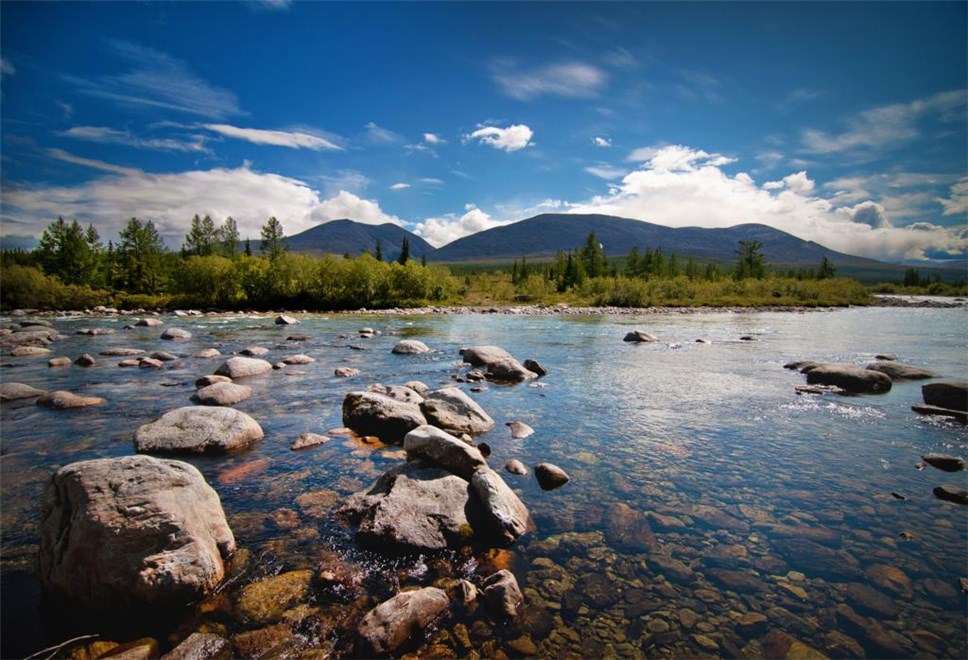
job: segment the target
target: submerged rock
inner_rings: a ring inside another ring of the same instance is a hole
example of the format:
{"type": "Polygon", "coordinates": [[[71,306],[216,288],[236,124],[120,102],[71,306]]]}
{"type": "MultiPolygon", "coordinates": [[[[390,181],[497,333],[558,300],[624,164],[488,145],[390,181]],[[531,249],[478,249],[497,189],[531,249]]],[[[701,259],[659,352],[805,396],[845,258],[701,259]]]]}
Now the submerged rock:
{"type": "Polygon", "coordinates": [[[461,390],[455,387],[447,387],[425,393],[421,408],[428,422],[446,430],[475,435],[487,432],[494,428],[495,422],[480,406],[461,390]]]}
{"type": "Polygon", "coordinates": [[[310,586],[313,576],[313,570],[296,570],[253,582],[245,586],[239,595],[236,607],[237,612],[246,619],[261,624],[274,623],[282,620],[286,611],[305,601],[310,593],[310,586]]]}
{"type": "Polygon", "coordinates": [[[364,617],[358,628],[359,641],[357,651],[364,657],[382,656],[404,648],[407,643],[419,641],[425,629],[449,607],[449,600],[445,592],[435,587],[426,587],[418,590],[400,593],[369,611],[364,617]]]}
{"type": "Polygon", "coordinates": [[[554,464],[548,463],[540,463],[534,467],[535,474],[540,486],[544,490],[553,490],[567,483],[570,479],[566,472],[554,464]]]}
{"type": "Polygon", "coordinates": [[[647,332],[640,330],[634,330],[627,333],[622,341],[634,343],[648,343],[658,341],[659,338],[647,332]]]}
{"type": "Polygon", "coordinates": [[[250,377],[259,375],[272,371],[272,365],[267,361],[258,358],[238,357],[231,357],[217,369],[214,374],[226,376],[234,380],[240,378],[250,377]]]}
{"type": "Polygon", "coordinates": [[[134,433],[134,449],[140,453],[199,453],[216,454],[244,448],[263,438],[263,431],[260,425],[248,415],[232,408],[201,406],[186,406],[168,412],[154,422],[142,426],[134,433]]]}
{"type": "Polygon", "coordinates": [[[409,431],[426,424],[427,420],[417,405],[394,399],[383,394],[371,392],[350,392],[345,397],[342,408],[343,423],[361,435],[376,435],[386,443],[399,443],[409,431]]]}
{"type": "Polygon", "coordinates": [[[98,397],[88,397],[79,395],[66,391],[55,391],[42,394],[38,397],[37,404],[44,407],[55,409],[68,409],[81,408],[101,405],[105,403],[105,399],[98,397]]]}
{"type": "Polygon", "coordinates": [[[968,505],[968,490],[956,486],[948,485],[943,485],[935,488],[933,492],[936,498],[962,505],[968,505]]]}
{"type": "Polygon", "coordinates": [[[936,468],[948,472],[956,472],[966,470],[966,461],[959,457],[948,455],[931,453],[922,455],[922,460],[936,468]]]}
{"type": "Polygon", "coordinates": [[[204,597],[218,585],[225,573],[223,561],[235,551],[235,542],[217,495],[195,467],[182,462],[142,456],[129,456],[115,459],[99,459],[69,464],[56,472],[46,486],[42,506],[38,576],[45,587],[61,593],[87,608],[186,605],[204,597]]]}
{"type": "Polygon", "coordinates": [[[482,591],[485,602],[492,611],[506,618],[516,618],[523,601],[523,596],[515,576],[508,569],[503,569],[486,578],[482,584],[482,591]]]}
{"type": "Polygon", "coordinates": [[[945,381],[926,384],[922,386],[922,396],[925,404],[956,411],[968,412],[968,381],[945,381]]]}
{"type": "Polygon", "coordinates": [[[935,378],[941,376],[938,373],[922,368],[893,361],[877,361],[867,365],[865,369],[877,371],[886,374],[893,380],[910,380],[935,378]]]}
{"type": "Polygon", "coordinates": [[[402,340],[393,347],[391,352],[395,354],[420,354],[429,353],[431,350],[426,344],[418,340],[402,340]]]}
{"type": "Polygon", "coordinates": [[[47,392],[22,383],[10,382],[4,382],[0,384],[0,401],[9,401],[26,399],[39,397],[47,392]]]}
{"type": "Polygon", "coordinates": [[[195,632],[164,656],[164,660],[231,660],[233,656],[231,644],[228,640],[218,634],[195,632]]]}
{"type": "Polygon", "coordinates": [[[889,376],[881,372],[847,366],[830,364],[824,364],[809,370],[806,374],[808,384],[834,385],[848,392],[855,393],[884,393],[890,390],[893,382],[889,376]]]}

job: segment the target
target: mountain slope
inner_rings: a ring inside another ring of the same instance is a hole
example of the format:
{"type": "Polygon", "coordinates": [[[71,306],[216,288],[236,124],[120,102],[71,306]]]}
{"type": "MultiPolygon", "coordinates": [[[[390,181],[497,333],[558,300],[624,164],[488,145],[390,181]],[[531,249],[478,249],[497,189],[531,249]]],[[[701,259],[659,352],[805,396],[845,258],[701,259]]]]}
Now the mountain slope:
{"type": "Polygon", "coordinates": [[[324,223],[297,234],[285,238],[290,251],[316,254],[331,253],[341,255],[345,253],[356,256],[366,251],[374,252],[379,239],[384,260],[395,260],[400,254],[404,237],[409,240],[411,257],[419,259],[423,255],[429,256],[435,250],[431,245],[418,236],[396,225],[389,223],[378,225],[365,224],[346,219],[342,219],[324,223]]]}

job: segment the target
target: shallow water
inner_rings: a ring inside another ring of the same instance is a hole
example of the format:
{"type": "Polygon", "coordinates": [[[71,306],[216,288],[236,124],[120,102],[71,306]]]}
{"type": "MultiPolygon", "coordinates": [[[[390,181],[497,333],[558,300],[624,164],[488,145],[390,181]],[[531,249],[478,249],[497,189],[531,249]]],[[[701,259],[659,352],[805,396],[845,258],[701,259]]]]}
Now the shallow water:
{"type": "MultiPolygon", "coordinates": [[[[965,657],[966,650],[965,600],[956,583],[968,566],[967,509],[935,499],[931,490],[940,484],[968,485],[968,476],[915,467],[924,452],[965,455],[968,433],[961,423],[916,415],[909,407],[921,401],[920,382],[897,382],[888,394],[855,397],[796,395],[804,376],[781,368],[788,360],[805,359],[866,364],[878,353],[897,353],[900,361],[939,371],[945,379],[968,380],[967,310],[872,308],[806,313],[716,313],[633,316],[306,316],[298,327],[275,327],[271,317],[165,318],[166,326],[184,326],[194,337],[186,342],[161,341],[161,328],[122,329],[131,319],[113,318],[54,320],[69,340],[54,343],[52,356],[1,359],[0,379],[105,397],[107,406],[57,412],[18,402],[2,408],[2,657],[28,654],[98,626],[70,621],[44,604],[32,575],[41,492],[51,471],[75,460],[131,454],[133,430],[173,408],[189,404],[195,378],[214,371],[222,361],[186,357],[196,350],[216,346],[224,355],[254,344],[270,348],[269,361],[304,352],[318,361],[246,380],[254,395],[236,406],[259,420],[266,437],[251,450],[225,457],[190,458],[218,492],[244,556],[224,593],[230,603],[241,587],[259,577],[316,565],[335,555],[368,571],[366,607],[408,585],[425,585],[443,577],[484,576],[498,567],[511,567],[525,592],[526,612],[514,625],[497,625],[482,614],[466,620],[471,646],[446,627],[433,634],[423,650],[445,654],[519,654],[526,636],[542,656],[761,655],[789,643],[777,630],[830,655],[965,657]],[[537,387],[492,385],[473,396],[498,424],[481,439],[491,445],[495,470],[514,457],[530,466],[546,460],[565,468],[573,480],[558,491],[544,492],[531,477],[503,475],[532,511],[538,530],[504,552],[467,552],[438,557],[382,559],[354,546],[351,531],[330,519],[329,507],[404,459],[397,446],[375,448],[335,435],[322,447],[296,452],[288,449],[298,435],[340,427],[344,393],[373,383],[446,385],[461,371],[459,347],[498,344],[520,359],[535,358],[550,371],[537,387]],[[113,346],[166,350],[184,357],[160,370],[118,368],[121,358],[99,357],[95,367],[46,367],[47,357],[97,353],[113,346]],[[396,356],[389,351],[401,337],[418,338],[435,350],[427,356],[396,356]],[[627,345],[621,337],[638,327],[661,337],[655,344],[627,345]],[[511,440],[505,421],[525,421],[537,431],[525,440],[511,440]],[[118,333],[91,337],[73,334],[86,327],[115,327],[118,333]],[[336,366],[356,366],[362,375],[347,380],[332,376],[336,366]],[[740,621],[750,611],[767,615],[765,628],[740,621]],[[872,604],[852,584],[872,587],[884,598],[872,604]],[[384,335],[360,340],[355,331],[367,325],[384,335]],[[285,341],[295,332],[312,336],[305,342],[285,341]],[[843,603],[862,616],[844,616],[843,603]]],[[[154,628],[111,630],[116,641],[152,633],[167,647],[198,626],[231,635],[256,626],[235,616],[230,604],[154,628]]],[[[352,643],[340,627],[295,627],[297,644],[346,654],[352,643]]],[[[317,595],[314,617],[339,608],[317,595]]]]}

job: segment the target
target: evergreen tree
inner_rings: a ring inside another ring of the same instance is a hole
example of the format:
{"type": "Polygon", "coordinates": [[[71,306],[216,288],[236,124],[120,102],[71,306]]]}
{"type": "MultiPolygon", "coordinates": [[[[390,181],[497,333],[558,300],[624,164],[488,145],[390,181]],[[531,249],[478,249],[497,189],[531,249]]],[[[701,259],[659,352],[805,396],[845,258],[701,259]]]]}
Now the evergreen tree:
{"type": "Polygon", "coordinates": [[[137,293],[155,293],[160,285],[162,258],[166,250],[164,243],[154,224],[149,220],[144,222],[132,217],[119,234],[121,242],[117,249],[121,268],[121,279],[125,290],[137,293]]]}
{"type": "Polygon", "coordinates": [[[382,248],[380,239],[377,239],[375,248],[375,252],[374,256],[376,260],[382,262],[383,260],[382,248]]]}
{"type": "Polygon", "coordinates": [[[607,273],[607,259],[602,245],[598,240],[594,231],[588,234],[585,245],[579,252],[579,256],[585,273],[589,277],[601,277],[607,273]]]}
{"type": "Polygon", "coordinates": [[[761,254],[762,244],[760,241],[752,240],[740,240],[738,243],[737,253],[739,258],[734,270],[734,277],[738,280],[749,278],[762,279],[765,275],[765,267],[763,255],[761,254]]]}
{"type": "Polygon", "coordinates": [[[421,266],[423,267],[427,267],[427,262],[426,255],[425,253],[421,255],[421,266]]]}
{"type": "Polygon", "coordinates": [[[626,260],[625,269],[625,275],[628,277],[635,277],[639,275],[640,261],[640,254],[638,246],[633,246],[630,251],[626,260]]]}
{"type": "Polygon", "coordinates": [[[251,248],[250,239],[247,237],[245,241],[244,250],[244,252],[245,256],[249,257],[253,256],[252,250],[251,248]]]}
{"type": "Polygon", "coordinates": [[[903,281],[903,286],[909,286],[916,287],[922,284],[921,278],[918,269],[911,267],[906,270],[903,281]]]}
{"type": "Polygon", "coordinates": [[[817,279],[827,279],[835,277],[836,273],[836,269],[826,255],[824,255],[816,275],[817,279]]]}
{"type": "Polygon", "coordinates": [[[273,215],[261,229],[261,239],[260,252],[268,257],[270,261],[274,261],[285,252],[287,248],[284,242],[285,237],[283,228],[280,222],[273,215]]]}
{"type": "Polygon", "coordinates": [[[409,261],[410,257],[410,250],[409,239],[406,237],[404,237],[401,249],[401,253],[397,261],[399,264],[404,265],[409,261]]]}
{"type": "Polygon", "coordinates": [[[217,235],[218,251],[221,255],[231,259],[235,257],[240,237],[236,221],[229,215],[224,222],[217,230],[217,235]]]}
{"type": "Polygon", "coordinates": [[[206,215],[201,220],[197,214],[192,219],[190,229],[185,239],[182,250],[184,256],[210,256],[215,253],[218,238],[216,228],[210,216],[206,215]]]}
{"type": "Polygon", "coordinates": [[[46,274],[55,275],[63,282],[69,284],[90,284],[94,282],[97,263],[97,256],[88,240],[89,235],[93,240],[95,245],[100,245],[96,230],[91,226],[88,235],[75,219],[70,224],[59,217],[42,234],[36,252],[39,261],[46,274]]]}

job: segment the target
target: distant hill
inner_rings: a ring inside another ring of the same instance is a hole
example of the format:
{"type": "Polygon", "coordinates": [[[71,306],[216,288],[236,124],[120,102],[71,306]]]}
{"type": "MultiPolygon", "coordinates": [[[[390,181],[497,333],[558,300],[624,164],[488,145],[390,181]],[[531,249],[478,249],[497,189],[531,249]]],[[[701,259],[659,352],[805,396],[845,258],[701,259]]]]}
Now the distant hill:
{"type": "MultiPolygon", "coordinates": [[[[422,238],[396,225],[389,223],[378,225],[366,224],[347,219],[341,219],[321,224],[285,239],[290,251],[317,254],[331,253],[340,255],[347,253],[355,257],[366,251],[374,252],[379,239],[384,260],[388,261],[397,259],[401,252],[404,237],[409,239],[411,257],[418,259],[425,255],[429,258],[434,248],[422,238]]],[[[258,250],[258,241],[253,241],[252,250],[258,250]]]]}

